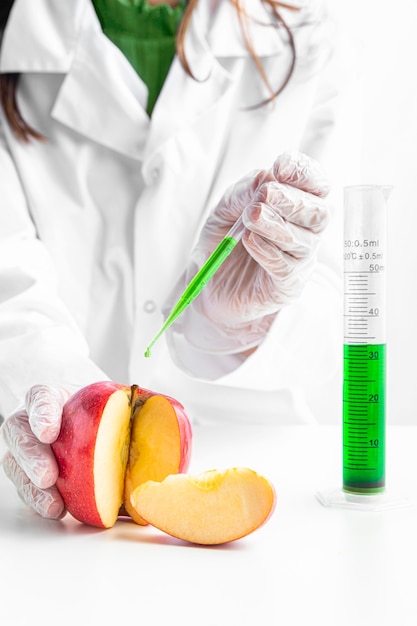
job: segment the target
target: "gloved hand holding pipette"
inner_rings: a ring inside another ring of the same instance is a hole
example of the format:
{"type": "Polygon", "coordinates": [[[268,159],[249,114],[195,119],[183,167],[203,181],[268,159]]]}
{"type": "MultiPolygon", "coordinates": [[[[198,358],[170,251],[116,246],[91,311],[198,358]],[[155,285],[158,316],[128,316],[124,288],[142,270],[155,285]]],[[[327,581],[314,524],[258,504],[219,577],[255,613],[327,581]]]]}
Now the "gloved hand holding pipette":
{"type": "Polygon", "coordinates": [[[192,346],[208,353],[229,354],[242,352],[255,348],[261,343],[280,310],[299,296],[313,268],[320,235],[327,223],[329,214],[325,199],[329,189],[326,177],[319,164],[303,154],[286,153],[277,158],[271,169],[250,174],[229,188],[205,224],[183,282],[178,288],[177,295],[202,265],[216,246],[241,216],[245,227],[241,241],[207,284],[204,289],[176,322],[176,332],[180,331],[192,346]]]}

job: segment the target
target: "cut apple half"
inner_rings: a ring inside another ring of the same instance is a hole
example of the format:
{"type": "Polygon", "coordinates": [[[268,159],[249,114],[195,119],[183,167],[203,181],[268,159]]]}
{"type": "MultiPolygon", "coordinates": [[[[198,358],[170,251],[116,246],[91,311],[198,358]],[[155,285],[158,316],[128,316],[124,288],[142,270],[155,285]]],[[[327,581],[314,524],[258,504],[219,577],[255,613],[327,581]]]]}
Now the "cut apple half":
{"type": "Polygon", "coordinates": [[[68,510],[76,519],[92,525],[107,528],[115,524],[123,495],[124,475],[128,457],[128,446],[130,430],[131,410],[130,398],[126,390],[111,383],[103,383],[97,386],[81,389],[64,405],[61,429],[58,439],[51,445],[59,466],[59,474],[56,485],[62,496],[68,510]]]}
{"type": "Polygon", "coordinates": [[[173,400],[161,395],[155,395],[147,400],[135,414],[132,423],[128,463],[125,476],[124,505],[127,512],[136,523],[144,525],[148,523],[137,512],[132,505],[130,498],[132,491],[139,485],[149,480],[156,481],[161,481],[169,475],[184,471],[188,468],[189,454],[187,449],[191,436],[187,433],[182,432],[184,426],[188,431],[188,422],[179,420],[173,400]]]}
{"type": "Polygon", "coordinates": [[[174,537],[193,543],[211,545],[227,543],[244,537],[264,524],[272,514],[276,503],[276,495],[273,485],[264,477],[249,468],[238,467],[224,470],[210,470],[196,475],[178,474],[169,476],[160,482],[149,481],[136,488],[131,495],[132,504],[138,514],[154,527],[174,537]]]}

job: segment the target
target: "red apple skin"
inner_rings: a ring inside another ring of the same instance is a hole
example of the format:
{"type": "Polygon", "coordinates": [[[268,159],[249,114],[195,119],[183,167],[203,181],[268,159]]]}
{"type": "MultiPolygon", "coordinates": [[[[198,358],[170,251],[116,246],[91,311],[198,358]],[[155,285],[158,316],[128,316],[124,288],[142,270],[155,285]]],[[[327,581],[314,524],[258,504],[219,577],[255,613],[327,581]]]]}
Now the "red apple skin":
{"type": "Polygon", "coordinates": [[[104,527],[97,508],[94,491],[94,453],[97,434],[104,409],[111,395],[122,388],[129,396],[131,392],[130,387],[110,381],[104,381],[91,384],[79,390],[68,400],[63,409],[62,422],[60,433],[57,439],[51,446],[57,460],[59,470],[59,474],[56,484],[68,510],[76,519],[95,526],[104,527]]]}
{"type": "Polygon", "coordinates": [[[169,397],[170,402],[174,407],[176,411],[180,433],[181,449],[181,461],[178,469],[178,473],[184,473],[188,471],[191,459],[192,429],[191,424],[183,406],[175,399],[169,397]]]}

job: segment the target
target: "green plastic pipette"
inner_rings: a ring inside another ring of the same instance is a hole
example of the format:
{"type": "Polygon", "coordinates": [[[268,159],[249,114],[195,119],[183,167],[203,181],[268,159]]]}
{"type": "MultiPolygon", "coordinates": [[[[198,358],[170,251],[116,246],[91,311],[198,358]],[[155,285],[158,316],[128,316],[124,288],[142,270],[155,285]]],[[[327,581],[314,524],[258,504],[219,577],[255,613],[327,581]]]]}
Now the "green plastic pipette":
{"type": "Polygon", "coordinates": [[[230,254],[242,236],[245,229],[241,216],[224,238],[218,245],[210,256],[190,282],[182,294],[160,330],[148,346],[145,352],[145,357],[150,357],[152,347],[163,333],[172,324],[200,293],[219,268],[230,254]]]}

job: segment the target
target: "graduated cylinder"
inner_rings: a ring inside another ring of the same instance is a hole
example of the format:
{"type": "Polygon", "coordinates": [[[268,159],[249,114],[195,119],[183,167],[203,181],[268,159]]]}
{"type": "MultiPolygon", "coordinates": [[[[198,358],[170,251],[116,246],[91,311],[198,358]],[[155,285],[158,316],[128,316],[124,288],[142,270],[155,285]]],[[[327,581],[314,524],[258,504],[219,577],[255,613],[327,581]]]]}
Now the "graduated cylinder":
{"type": "Polygon", "coordinates": [[[385,483],[386,377],[386,319],[387,201],[392,188],[382,186],[363,185],[346,187],[344,191],[344,336],[343,417],[343,490],[355,494],[372,494],[384,491],[385,483]]]}

